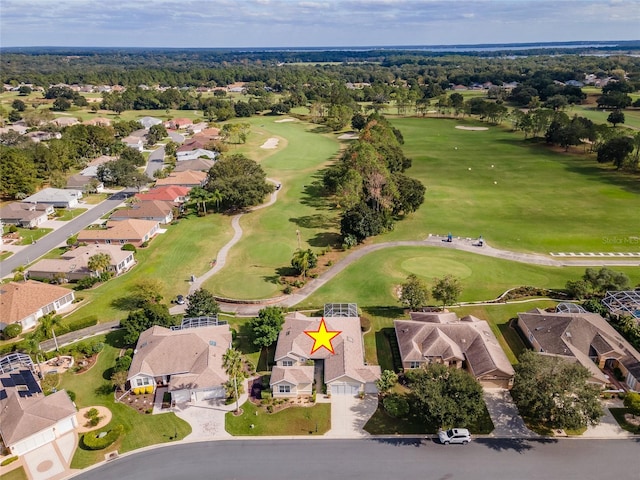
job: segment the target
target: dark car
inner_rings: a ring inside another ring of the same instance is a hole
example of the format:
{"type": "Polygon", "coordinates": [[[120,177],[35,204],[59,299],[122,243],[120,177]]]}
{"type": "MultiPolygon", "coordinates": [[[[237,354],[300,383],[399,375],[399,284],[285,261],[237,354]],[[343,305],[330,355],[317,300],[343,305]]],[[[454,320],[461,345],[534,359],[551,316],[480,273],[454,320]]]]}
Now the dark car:
{"type": "Polygon", "coordinates": [[[185,300],[183,295],[177,295],[176,299],[176,303],[180,305],[181,305],[185,304],[185,300]]]}

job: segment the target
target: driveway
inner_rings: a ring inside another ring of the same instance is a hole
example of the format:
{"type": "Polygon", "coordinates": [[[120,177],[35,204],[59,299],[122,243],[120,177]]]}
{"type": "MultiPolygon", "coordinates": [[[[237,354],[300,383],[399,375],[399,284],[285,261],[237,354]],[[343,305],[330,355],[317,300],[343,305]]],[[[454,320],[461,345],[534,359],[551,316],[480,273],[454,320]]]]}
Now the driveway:
{"type": "Polygon", "coordinates": [[[618,408],[623,407],[622,401],[618,399],[610,399],[602,402],[604,414],[599,424],[593,426],[589,426],[586,431],[581,436],[585,438],[614,439],[633,438],[633,434],[626,431],[621,428],[611,413],[609,408],[618,408]]]}
{"type": "MultiPolygon", "coordinates": [[[[184,441],[197,441],[228,438],[232,437],[225,429],[225,415],[229,410],[222,400],[206,400],[204,401],[193,402],[186,404],[177,406],[171,409],[176,415],[190,424],[192,428],[192,433],[185,437],[184,441]]],[[[231,408],[236,408],[234,403],[231,408]]]]}
{"type": "Polygon", "coordinates": [[[509,391],[504,389],[484,389],[483,392],[485,402],[495,428],[491,435],[497,437],[522,438],[534,438],[539,436],[535,433],[527,428],[514,403],[509,391]]]}
{"type": "Polygon", "coordinates": [[[70,463],[76,448],[78,437],[76,432],[69,432],[53,441],[23,455],[22,460],[26,473],[31,480],[45,480],[66,478],[71,474],[70,463]]]}
{"type": "Polygon", "coordinates": [[[378,404],[377,395],[365,395],[364,399],[348,395],[333,395],[331,398],[331,430],[325,434],[325,437],[352,438],[358,438],[370,435],[362,429],[366,423],[376,411],[378,404]]]}

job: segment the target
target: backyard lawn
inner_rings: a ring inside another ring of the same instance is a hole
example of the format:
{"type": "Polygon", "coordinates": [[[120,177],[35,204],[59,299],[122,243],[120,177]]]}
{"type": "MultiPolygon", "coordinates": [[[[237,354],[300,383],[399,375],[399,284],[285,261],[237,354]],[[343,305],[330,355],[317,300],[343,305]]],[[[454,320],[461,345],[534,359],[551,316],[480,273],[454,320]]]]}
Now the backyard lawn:
{"type": "Polygon", "coordinates": [[[17,245],[29,245],[46,235],[54,229],[48,228],[42,228],[32,229],[22,228],[18,227],[16,233],[23,239],[17,245]]]}
{"type": "Polygon", "coordinates": [[[69,209],[59,210],[61,214],[60,216],[55,218],[55,220],[60,221],[68,221],[74,219],[82,214],[88,210],[85,208],[75,208],[73,209],[69,209]]]}
{"type": "Polygon", "coordinates": [[[236,416],[232,412],[226,413],[226,431],[234,436],[253,435],[251,436],[270,435],[278,436],[283,435],[324,435],[331,427],[331,405],[327,403],[319,403],[312,407],[290,407],[272,414],[260,412],[256,415],[259,409],[252,403],[248,401],[240,407],[243,411],[242,415],[236,416]]]}
{"type": "Polygon", "coordinates": [[[177,434],[177,439],[182,439],[192,431],[190,425],[177,417],[174,413],[167,413],[156,415],[144,415],[121,403],[115,403],[113,389],[109,380],[112,370],[122,344],[121,337],[124,332],[114,332],[107,335],[93,338],[105,342],[105,347],[99,355],[96,364],[85,373],[79,374],[68,372],[64,374],[58,388],[76,393],[76,402],[78,408],[101,405],[110,409],[113,416],[109,426],[113,427],[120,424],[125,427],[125,435],[113,445],[104,450],[91,451],[79,447],[76,451],[71,464],[71,468],[85,468],[104,459],[104,454],[115,449],[122,453],[150,445],[168,442],[177,434]]]}
{"type": "Polygon", "coordinates": [[[167,303],[178,294],[187,295],[189,288],[189,279],[191,274],[199,276],[210,268],[210,261],[215,258],[219,250],[232,236],[229,218],[219,214],[211,214],[204,217],[198,217],[192,214],[188,218],[180,219],[177,225],[168,225],[166,233],[157,235],[150,243],[149,247],[137,250],[135,255],[137,263],[128,273],[110,280],[97,288],[78,292],[76,296],[83,297],[89,303],[65,318],[71,320],[96,315],[100,322],[116,320],[127,316],[128,312],[119,309],[112,302],[127,295],[133,285],[141,279],[155,279],[161,282],[162,288],[161,293],[167,303]]]}

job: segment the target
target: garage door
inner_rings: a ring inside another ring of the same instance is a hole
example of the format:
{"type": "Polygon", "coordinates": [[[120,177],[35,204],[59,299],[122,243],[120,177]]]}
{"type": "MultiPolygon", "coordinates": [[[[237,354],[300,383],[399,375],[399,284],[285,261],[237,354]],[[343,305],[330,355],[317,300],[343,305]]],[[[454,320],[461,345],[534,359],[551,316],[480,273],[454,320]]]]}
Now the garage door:
{"type": "Polygon", "coordinates": [[[34,435],[22,441],[17,443],[11,451],[16,455],[21,455],[28,452],[33,450],[39,447],[55,440],[55,435],[52,429],[50,429],[34,435]]]}
{"type": "Polygon", "coordinates": [[[225,391],[224,387],[218,387],[213,389],[197,392],[196,395],[197,400],[204,400],[224,398],[225,396],[225,391]]]}
{"type": "Polygon", "coordinates": [[[331,393],[337,395],[357,395],[360,388],[360,384],[338,383],[332,383],[331,386],[331,393]]]}

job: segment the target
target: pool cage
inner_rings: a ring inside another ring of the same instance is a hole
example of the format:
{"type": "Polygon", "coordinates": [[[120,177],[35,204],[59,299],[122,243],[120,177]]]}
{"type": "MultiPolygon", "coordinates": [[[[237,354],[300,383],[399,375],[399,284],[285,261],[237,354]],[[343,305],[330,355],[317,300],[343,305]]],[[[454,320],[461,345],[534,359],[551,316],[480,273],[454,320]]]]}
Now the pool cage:
{"type": "Polygon", "coordinates": [[[634,290],[632,291],[608,291],[602,302],[609,310],[612,314],[621,315],[628,315],[640,321],[640,290],[634,290]]]}
{"type": "Polygon", "coordinates": [[[324,305],[324,318],[339,317],[358,317],[358,309],[357,304],[353,303],[332,303],[324,305]]]}

